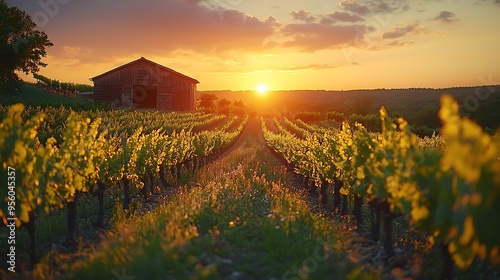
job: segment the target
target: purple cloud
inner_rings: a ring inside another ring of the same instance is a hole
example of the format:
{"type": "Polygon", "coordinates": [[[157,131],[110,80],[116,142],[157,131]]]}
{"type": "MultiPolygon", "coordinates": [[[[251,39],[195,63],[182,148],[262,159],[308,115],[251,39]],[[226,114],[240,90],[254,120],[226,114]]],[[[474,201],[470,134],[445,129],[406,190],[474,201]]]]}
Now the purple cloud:
{"type": "Polygon", "coordinates": [[[307,22],[314,22],[317,18],[317,16],[312,15],[309,11],[301,10],[295,10],[290,13],[292,16],[294,20],[299,20],[307,22]]]}
{"type": "Polygon", "coordinates": [[[333,22],[361,22],[365,20],[364,18],[356,14],[351,14],[346,12],[342,12],[336,11],[335,12],[327,15],[322,18],[325,20],[327,20],[323,23],[328,23],[327,21],[333,22]]]}
{"type": "Polygon", "coordinates": [[[425,34],[429,32],[426,27],[423,26],[415,22],[413,22],[401,27],[397,27],[390,31],[387,31],[383,33],[382,38],[385,39],[394,39],[408,36],[415,35],[425,34]]]}
{"type": "MultiPolygon", "coordinates": [[[[443,23],[454,23],[459,21],[459,19],[457,18],[455,13],[447,11],[441,11],[437,16],[433,18],[433,20],[442,22],[443,23]]],[[[496,0],[499,1],[500,1],[500,0],[496,0]]]]}
{"type": "Polygon", "coordinates": [[[369,9],[366,5],[358,3],[358,2],[355,1],[345,0],[341,2],[340,1],[339,7],[340,7],[347,11],[363,16],[368,14],[370,10],[369,9]]]}
{"type": "Polygon", "coordinates": [[[298,48],[303,51],[315,51],[323,49],[336,49],[348,46],[357,46],[361,44],[366,34],[375,30],[374,28],[366,25],[352,25],[348,26],[340,25],[333,25],[314,23],[307,23],[305,24],[287,24],[282,30],[282,34],[287,37],[291,37],[291,40],[286,41],[282,46],[298,48]]]}

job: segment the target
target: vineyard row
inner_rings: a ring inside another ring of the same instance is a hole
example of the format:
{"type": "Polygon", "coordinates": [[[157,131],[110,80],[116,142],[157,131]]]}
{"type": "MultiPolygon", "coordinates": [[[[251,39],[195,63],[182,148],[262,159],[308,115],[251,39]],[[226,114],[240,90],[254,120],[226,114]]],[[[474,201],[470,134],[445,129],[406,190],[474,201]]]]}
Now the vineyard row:
{"type": "Polygon", "coordinates": [[[348,213],[348,201],[354,201],[353,213],[359,229],[362,225],[362,205],[367,202],[375,216],[371,230],[372,238],[378,241],[382,221],[384,230],[383,246],[388,256],[394,256],[392,225],[394,218],[405,216],[413,227],[423,234],[427,234],[431,243],[441,245],[444,261],[442,278],[449,278],[453,262],[461,269],[467,268],[477,255],[496,264],[500,264],[500,225],[491,219],[500,213],[500,133],[493,136],[486,133],[474,122],[460,116],[457,102],[451,96],[442,96],[439,116],[443,124],[437,148],[426,148],[410,130],[407,122],[403,118],[391,119],[383,108],[379,111],[382,124],[382,133],[369,133],[360,123],[352,127],[345,121],[340,129],[318,129],[311,133],[312,127],[286,120],[285,124],[299,135],[294,134],[275,121],[280,133],[274,133],[267,129],[265,122],[262,118],[262,128],[267,144],[286,161],[291,169],[303,178],[305,188],[312,193],[319,191],[319,199],[322,204],[327,204],[330,195],[329,186],[333,184],[333,206],[342,216],[348,213]]]}
{"type": "MultiPolygon", "coordinates": [[[[234,117],[212,130],[206,130],[196,133],[192,133],[193,123],[205,123],[220,120],[219,116],[200,114],[182,114],[191,116],[176,116],[176,127],[181,127],[183,123],[189,129],[176,132],[166,132],[162,127],[153,129],[146,125],[154,126],[158,125],[154,118],[144,121],[130,133],[130,129],[137,123],[137,115],[130,111],[128,120],[123,112],[123,126],[115,126],[115,130],[105,125],[100,117],[86,118],[74,112],[70,112],[62,127],[61,142],[50,136],[43,144],[38,137],[40,126],[46,118],[44,111],[36,114],[23,121],[24,105],[18,104],[10,107],[0,126],[0,160],[2,164],[1,181],[8,182],[8,170],[15,169],[16,178],[12,187],[0,189],[1,202],[0,217],[6,225],[8,217],[15,217],[17,228],[25,224],[30,235],[31,243],[31,260],[35,262],[35,218],[46,214],[56,209],[66,207],[68,212],[67,241],[74,242],[77,216],[76,209],[76,201],[82,194],[91,193],[99,198],[98,226],[103,224],[104,191],[123,185],[123,208],[128,210],[130,201],[130,191],[137,189],[146,197],[152,192],[154,179],[159,179],[164,187],[170,186],[166,179],[168,170],[179,179],[181,167],[187,166],[195,169],[230,146],[240,134],[248,119],[238,120],[234,117]],[[9,198],[15,201],[15,205],[8,205],[9,198]],[[147,189],[148,181],[151,189],[147,189]]],[[[173,125],[165,121],[165,126],[173,125]]],[[[160,113],[153,113],[160,117],[160,113]]]]}

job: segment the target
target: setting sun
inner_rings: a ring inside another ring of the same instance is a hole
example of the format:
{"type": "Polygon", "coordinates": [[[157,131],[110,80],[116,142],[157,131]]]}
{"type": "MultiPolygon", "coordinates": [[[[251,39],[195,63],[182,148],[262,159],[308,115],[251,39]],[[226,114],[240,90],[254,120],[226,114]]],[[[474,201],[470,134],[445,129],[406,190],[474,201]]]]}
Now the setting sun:
{"type": "Polygon", "coordinates": [[[261,84],[259,84],[256,89],[259,94],[261,95],[265,95],[267,93],[268,89],[267,85],[261,84]]]}

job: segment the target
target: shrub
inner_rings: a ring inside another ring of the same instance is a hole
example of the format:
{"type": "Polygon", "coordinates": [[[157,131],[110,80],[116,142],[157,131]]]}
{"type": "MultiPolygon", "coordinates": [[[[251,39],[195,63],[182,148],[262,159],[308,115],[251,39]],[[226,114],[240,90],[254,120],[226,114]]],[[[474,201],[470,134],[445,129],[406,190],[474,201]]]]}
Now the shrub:
{"type": "Polygon", "coordinates": [[[353,125],[353,124],[357,122],[362,124],[367,130],[374,132],[380,132],[381,130],[381,124],[380,117],[374,114],[365,115],[353,114],[349,117],[349,123],[353,125]]]}
{"type": "Polygon", "coordinates": [[[342,122],[346,119],[345,115],[343,113],[335,111],[331,111],[326,113],[328,121],[329,120],[333,120],[333,121],[341,123],[342,122]]]}
{"type": "Polygon", "coordinates": [[[321,113],[319,112],[300,112],[295,114],[295,118],[296,120],[299,119],[307,123],[317,122],[317,121],[321,120],[321,113]]]}

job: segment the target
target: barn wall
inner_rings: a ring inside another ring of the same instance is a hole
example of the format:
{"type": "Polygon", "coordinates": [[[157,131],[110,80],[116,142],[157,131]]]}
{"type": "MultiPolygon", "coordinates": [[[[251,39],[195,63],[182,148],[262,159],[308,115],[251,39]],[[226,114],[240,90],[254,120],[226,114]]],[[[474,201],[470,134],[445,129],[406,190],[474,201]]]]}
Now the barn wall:
{"type": "Polygon", "coordinates": [[[121,99],[122,91],[122,85],[118,84],[119,85],[99,85],[97,83],[94,87],[94,99],[98,101],[112,103],[120,103],[122,98],[121,99]]]}
{"type": "Polygon", "coordinates": [[[194,112],[196,109],[196,85],[195,83],[191,83],[190,92],[189,91],[190,101],[190,106],[189,110],[194,112]]]}
{"type": "Polygon", "coordinates": [[[132,106],[133,101],[133,97],[131,88],[135,85],[157,86],[157,109],[169,111],[195,111],[195,105],[196,84],[192,81],[169,71],[157,65],[144,61],[138,61],[138,62],[122,68],[105,75],[94,80],[95,90],[95,100],[99,101],[112,102],[118,100],[125,106],[132,106]]]}

